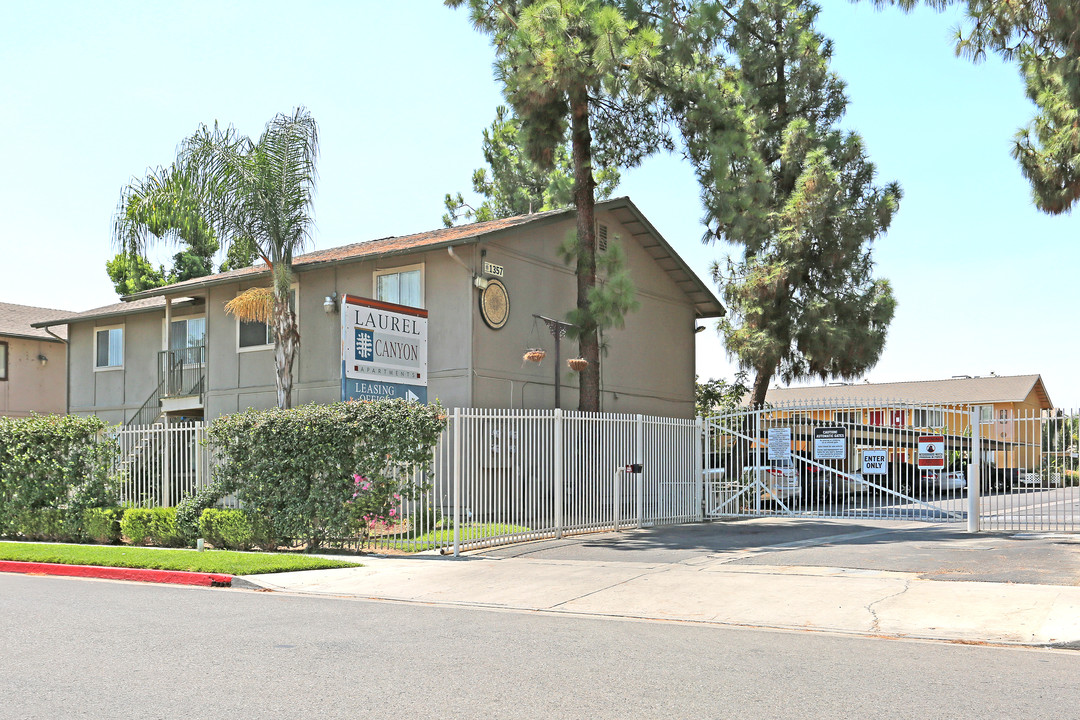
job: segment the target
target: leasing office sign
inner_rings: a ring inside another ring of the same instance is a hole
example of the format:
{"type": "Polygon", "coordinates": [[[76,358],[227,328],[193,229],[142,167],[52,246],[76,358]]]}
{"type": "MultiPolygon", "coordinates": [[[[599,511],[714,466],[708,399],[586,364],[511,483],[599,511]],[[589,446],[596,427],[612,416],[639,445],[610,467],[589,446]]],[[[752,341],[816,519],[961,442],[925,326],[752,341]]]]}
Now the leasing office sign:
{"type": "Polygon", "coordinates": [[[342,400],[369,400],[403,398],[410,401],[427,402],[427,310],[346,295],[341,304],[342,400]]]}

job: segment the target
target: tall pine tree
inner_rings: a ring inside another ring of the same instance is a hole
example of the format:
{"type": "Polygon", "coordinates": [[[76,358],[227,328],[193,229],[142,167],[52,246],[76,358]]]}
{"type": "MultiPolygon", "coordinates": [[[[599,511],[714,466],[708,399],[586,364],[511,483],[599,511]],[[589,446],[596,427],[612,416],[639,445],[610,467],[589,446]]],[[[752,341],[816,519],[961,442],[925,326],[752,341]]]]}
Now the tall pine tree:
{"type": "MultiPolygon", "coordinates": [[[[496,118],[488,129],[484,129],[482,148],[487,167],[474,170],[471,189],[484,200],[475,206],[469,204],[461,192],[445,195],[443,222],[447,228],[460,221],[486,221],[573,206],[573,167],[568,146],[564,143],[556,148],[551,168],[542,168],[525,154],[520,133],[521,121],[504,106],[496,107],[496,118]]],[[[619,182],[619,170],[601,160],[595,164],[596,198],[601,201],[609,198],[619,182]]]]}
{"type": "Polygon", "coordinates": [[[729,315],[720,324],[728,350],[742,366],[755,372],[750,401],[760,405],[775,374],[786,382],[811,377],[854,378],[869,370],[881,356],[895,304],[888,281],[873,277],[871,242],[887,230],[902,194],[896,183],[878,187],[860,138],[837,127],[847,102],[842,81],[828,67],[832,47],[813,27],[820,8],[807,0],[760,0],[741,3],[732,13],[727,41],[737,65],[732,92],[742,99],[749,152],[712,155],[700,164],[729,167],[735,186],[748,195],[766,198],[751,217],[733,211],[732,190],[717,198],[704,194],[712,236],[741,246],[742,257],[713,268],[714,278],[721,284],[729,315]]]}
{"type": "Polygon", "coordinates": [[[497,53],[496,74],[503,85],[505,97],[521,122],[519,133],[528,157],[544,170],[554,167],[557,151],[569,137],[573,175],[573,200],[576,211],[576,235],[566,247],[577,275],[576,308],[569,316],[581,355],[589,364],[580,374],[579,410],[599,410],[600,330],[618,321],[634,306],[632,287],[598,286],[595,202],[594,142],[606,149],[607,157],[620,166],[633,165],[661,143],[659,123],[649,121],[650,102],[637,92],[639,79],[652,62],[659,37],[650,28],[628,21],[617,5],[600,0],[444,0],[449,7],[469,6],[475,27],[491,35],[497,53]]]}

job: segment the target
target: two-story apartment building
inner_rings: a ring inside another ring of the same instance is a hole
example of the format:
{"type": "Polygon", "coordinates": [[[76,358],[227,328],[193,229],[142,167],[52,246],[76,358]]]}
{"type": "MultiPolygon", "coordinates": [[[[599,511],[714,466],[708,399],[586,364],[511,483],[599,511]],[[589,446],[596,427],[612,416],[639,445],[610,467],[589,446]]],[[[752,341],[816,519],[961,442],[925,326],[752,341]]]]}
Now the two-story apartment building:
{"type": "MultiPolygon", "coordinates": [[[[427,397],[450,407],[552,408],[558,375],[563,409],[577,407],[577,375],[569,367],[553,364],[554,336],[549,324],[536,316],[564,320],[576,302],[576,276],[559,254],[560,243],[576,228],[573,210],[560,210],[388,238],[312,252],[295,258],[293,300],[302,340],[294,369],[293,403],[331,402],[342,396],[342,323],[339,303],[347,295],[427,310],[427,397]],[[494,318],[485,291],[497,279],[501,287],[494,318]],[[522,359],[529,348],[545,348],[547,357],[538,364],[522,359]]],[[[111,422],[149,423],[164,414],[209,419],[248,408],[276,406],[272,334],[266,324],[241,321],[225,312],[224,304],[248,288],[270,285],[268,269],[262,264],[142,292],[114,305],[35,323],[40,328],[67,326],[69,341],[69,411],[78,414],[96,414],[111,422]]],[[[599,245],[621,244],[640,307],[626,317],[625,327],[604,332],[605,354],[601,362],[601,401],[604,411],[691,417],[694,409],[694,334],[699,320],[723,315],[723,305],[628,198],[619,198],[597,205],[599,245]]],[[[562,338],[562,359],[574,356],[576,343],[562,338]]]]}
{"type": "Polygon", "coordinates": [[[34,413],[64,413],[66,404],[65,363],[66,355],[65,327],[60,327],[55,334],[31,325],[36,322],[63,317],[65,311],[0,302],[0,416],[22,417],[34,413]]]}

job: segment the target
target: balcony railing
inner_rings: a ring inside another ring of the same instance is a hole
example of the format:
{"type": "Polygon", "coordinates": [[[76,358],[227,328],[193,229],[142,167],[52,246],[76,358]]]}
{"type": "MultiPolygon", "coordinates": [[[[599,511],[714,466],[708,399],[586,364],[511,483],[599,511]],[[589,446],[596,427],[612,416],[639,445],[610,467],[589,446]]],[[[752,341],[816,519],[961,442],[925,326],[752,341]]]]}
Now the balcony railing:
{"type": "Polygon", "coordinates": [[[195,345],[176,350],[160,351],[158,355],[158,379],[163,397],[181,397],[201,394],[204,384],[206,357],[206,345],[195,345]]]}

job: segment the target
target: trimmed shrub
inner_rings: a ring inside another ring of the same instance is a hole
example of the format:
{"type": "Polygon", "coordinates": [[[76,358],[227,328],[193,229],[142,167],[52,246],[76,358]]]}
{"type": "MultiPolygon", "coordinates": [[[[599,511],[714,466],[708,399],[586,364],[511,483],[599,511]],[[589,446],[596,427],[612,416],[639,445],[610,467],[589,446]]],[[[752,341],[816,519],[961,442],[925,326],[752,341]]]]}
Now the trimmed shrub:
{"type": "Polygon", "coordinates": [[[77,524],[68,522],[68,512],[64,510],[55,508],[37,508],[25,510],[17,516],[15,523],[15,531],[24,538],[31,540],[60,542],[75,539],[69,528],[77,524]]]}
{"type": "Polygon", "coordinates": [[[214,473],[224,494],[235,493],[248,514],[265,522],[266,536],[256,544],[302,542],[313,550],[327,540],[354,536],[365,531],[364,516],[373,514],[355,509],[359,493],[358,474],[377,496],[364,502],[375,508],[392,508],[394,492],[409,499],[419,488],[396,478],[404,467],[428,468],[433,448],[446,422],[441,406],[390,400],[311,405],[289,410],[248,411],[214,420],[208,428],[208,439],[221,461],[214,473]]]}
{"type": "Polygon", "coordinates": [[[195,493],[186,495],[178,505],[176,511],[176,518],[177,530],[187,543],[191,543],[198,537],[206,537],[200,527],[202,513],[217,503],[225,495],[220,481],[215,481],[198,488],[195,493]]]}
{"type": "Polygon", "coordinates": [[[199,522],[200,536],[217,548],[224,548],[232,550],[249,550],[253,544],[253,533],[251,521],[243,511],[234,509],[207,509],[201,514],[199,522]]]}
{"type": "Polygon", "coordinates": [[[123,508],[115,507],[113,508],[89,508],[83,512],[83,530],[86,537],[95,542],[107,544],[118,544],[122,539],[121,520],[125,512],[123,508]]]}
{"type": "Polygon", "coordinates": [[[72,537],[79,537],[83,509],[115,504],[115,492],[110,472],[119,447],[115,439],[108,431],[108,426],[98,418],[52,415],[33,415],[26,418],[0,418],[0,534],[16,533],[17,519],[26,512],[49,508],[71,510],[62,517],[66,532],[72,537]]]}
{"type": "Polygon", "coordinates": [[[186,542],[177,529],[176,522],[176,508],[131,508],[126,510],[120,523],[121,532],[133,545],[141,545],[147,542],[157,545],[171,547],[185,546],[186,542]]]}

